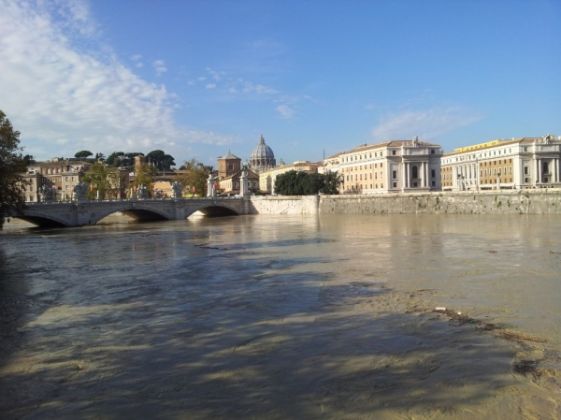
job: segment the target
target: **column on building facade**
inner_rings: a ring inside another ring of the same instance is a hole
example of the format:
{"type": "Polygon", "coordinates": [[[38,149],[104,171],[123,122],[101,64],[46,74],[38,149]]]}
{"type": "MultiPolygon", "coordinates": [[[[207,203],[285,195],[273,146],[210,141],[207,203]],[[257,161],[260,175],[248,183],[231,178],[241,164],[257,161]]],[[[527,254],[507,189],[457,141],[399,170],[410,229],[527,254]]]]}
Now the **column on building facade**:
{"type": "Polygon", "coordinates": [[[541,159],[537,159],[537,166],[538,172],[537,183],[542,183],[543,181],[543,172],[542,161],[541,159]]]}
{"type": "MultiPolygon", "coordinates": [[[[401,187],[402,191],[405,191],[406,185],[407,173],[406,162],[402,160],[402,166],[401,170],[402,174],[401,187]]],[[[392,178],[393,180],[393,177],[392,178]]]]}
{"type": "Polygon", "coordinates": [[[559,160],[554,158],[553,160],[552,158],[552,183],[556,183],[559,182],[559,160]]]}
{"type": "Polygon", "coordinates": [[[534,187],[538,182],[539,174],[539,163],[537,158],[534,158],[533,183],[534,187]]]}
{"type": "Polygon", "coordinates": [[[403,182],[404,188],[410,188],[411,186],[410,178],[411,176],[411,170],[410,163],[408,162],[404,162],[405,172],[405,176],[403,182]]]}
{"type": "Polygon", "coordinates": [[[429,174],[429,167],[428,162],[425,161],[423,164],[424,168],[424,185],[427,189],[428,188],[430,184],[429,179],[430,179],[429,174]]]}

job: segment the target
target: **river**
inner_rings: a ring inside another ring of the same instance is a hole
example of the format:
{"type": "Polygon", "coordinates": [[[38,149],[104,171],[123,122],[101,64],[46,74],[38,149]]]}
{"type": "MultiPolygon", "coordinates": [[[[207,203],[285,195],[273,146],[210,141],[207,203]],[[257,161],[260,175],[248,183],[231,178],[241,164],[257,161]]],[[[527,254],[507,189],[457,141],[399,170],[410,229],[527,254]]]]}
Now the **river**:
{"type": "Polygon", "coordinates": [[[32,230],[9,226],[0,235],[0,411],[4,418],[430,418],[561,418],[561,216],[490,216],[432,215],[334,216],[244,216],[142,224],[120,223],[68,229],[32,230]]]}

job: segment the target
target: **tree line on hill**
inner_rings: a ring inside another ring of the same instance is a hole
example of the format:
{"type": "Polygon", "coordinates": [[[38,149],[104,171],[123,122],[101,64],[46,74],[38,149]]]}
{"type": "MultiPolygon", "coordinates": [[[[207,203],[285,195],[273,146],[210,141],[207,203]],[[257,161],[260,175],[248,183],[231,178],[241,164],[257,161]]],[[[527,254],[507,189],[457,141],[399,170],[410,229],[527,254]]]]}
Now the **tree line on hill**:
{"type": "Polygon", "coordinates": [[[107,157],[102,153],[97,153],[94,155],[90,150],[81,150],[74,155],[75,159],[85,160],[91,162],[103,162],[107,165],[115,167],[123,167],[132,169],[134,165],[134,158],[137,156],[142,156],[145,162],[153,166],[160,172],[171,171],[175,164],[175,158],[161,150],[157,149],[152,151],[145,155],[140,152],[135,152],[127,153],[120,151],[113,152],[107,157]]]}

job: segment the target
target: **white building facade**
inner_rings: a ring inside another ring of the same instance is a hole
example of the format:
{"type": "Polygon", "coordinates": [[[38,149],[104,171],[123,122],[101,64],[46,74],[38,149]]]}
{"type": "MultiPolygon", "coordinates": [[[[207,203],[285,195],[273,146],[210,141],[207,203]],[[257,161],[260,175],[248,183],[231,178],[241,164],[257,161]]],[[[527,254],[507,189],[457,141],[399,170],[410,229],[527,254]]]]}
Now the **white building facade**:
{"type": "Polygon", "coordinates": [[[441,146],[416,140],[396,140],[378,144],[359,146],[349,151],[339,153],[324,160],[324,170],[338,173],[342,178],[340,193],[371,194],[397,192],[409,192],[439,190],[441,177],[440,172],[440,159],[442,155],[441,146]]]}
{"type": "Polygon", "coordinates": [[[542,137],[529,137],[506,140],[495,140],[488,142],[455,149],[452,153],[445,154],[441,159],[442,189],[446,191],[475,191],[480,190],[561,187],[560,165],[561,155],[561,138],[550,136],[542,137]]]}

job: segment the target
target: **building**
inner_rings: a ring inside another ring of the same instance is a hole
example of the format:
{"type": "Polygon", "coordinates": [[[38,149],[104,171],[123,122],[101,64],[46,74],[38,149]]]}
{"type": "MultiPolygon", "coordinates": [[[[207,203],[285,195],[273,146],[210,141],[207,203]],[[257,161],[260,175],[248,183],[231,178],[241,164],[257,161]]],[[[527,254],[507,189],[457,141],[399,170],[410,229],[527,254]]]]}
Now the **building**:
{"type": "Polygon", "coordinates": [[[441,163],[441,177],[442,189],[449,191],[505,189],[556,187],[561,186],[560,171],[561,149],[561,137],[546,136],[542,137],[528,137],[504,140],[496,140],[459,148],[442,156],[441,163]]]}
{"type": "Polygon", "coordinates": [[[345,193],[366,194],[439,190],[441,181],[440,168],[441,149],[439,145],[428,143],[416,140],[395,140],[377,144],[365,144],[348,151],[338,153],[324,160],[324,171],[338,172],[342,179],[339,192],[345,193]]]}
{"type": "MultiPolygon", "coordinates": [[[[223,179],[219,179],[218,184],[218,190],[220,194],[229,195],[236,195],[240,194],[240,181],[242,170],[241,170],[236,173],[223,179]]],[[[259,175],[252,170],[247,168],[248,189],[251,193],[255,193],[259,191],[259,175]]]]}
{"type": "Polygon", "coordinates": [[[258,173],[274,168],[276,165],[276,160],[274,154],[272,150],[269,146],[265,144],[265,140],[262,134],[259,141],[257,146],[251,154],[249,161],[249,168],[255,172],[258,173]]]}
{"type": "Polygon", "coordinates": [[[219,180],[227,178],[237,173],[241,170],[241,159],[230,152],[224,156],[218,158],[218,178],[219,180]]]}
{"type": "Polygon", "coordinates": [[[274,194],[274,187],[277,176],[292,170],[297,171],[302,171],[310,173],[318,173],[318,163],[313,163],[306,161],[297,161],[292,164],[279,166],[268,170],[263,171],[259,173],[259,189],[261,192],[265,192],[269,194],[274,194]]]}
{"type": "Polygon", "coordinates": [[[25,202],[37,202],[42,200],[57,201],[67,201],[72,200],[74,192],[74,187],[80,183],[85,173],[91,165],[90,163],[76,160],[55,159],[44,162],[39,162],[29,165],[27,169],[27,173],[22,176],[23,180],[25,202]]]}

